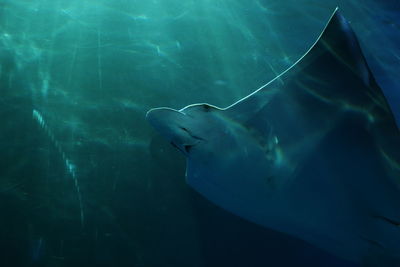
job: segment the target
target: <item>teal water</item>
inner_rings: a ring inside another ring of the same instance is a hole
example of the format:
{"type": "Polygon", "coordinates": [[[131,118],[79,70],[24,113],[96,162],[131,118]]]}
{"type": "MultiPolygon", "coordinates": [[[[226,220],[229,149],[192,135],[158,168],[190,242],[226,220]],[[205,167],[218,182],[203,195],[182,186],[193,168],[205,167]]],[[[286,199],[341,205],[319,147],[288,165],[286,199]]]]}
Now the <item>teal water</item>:
{"type": "Polygon", "coordinates": [[[299,1],[233,0],[147,0],[80,1],[72,0],[0,0],[0,114],[2,119],[0,139],[0,266],[352,266],[304,243],[245,222],[213,206],[186,186],[184,180],[184,158],[159,138],[147,124],[144,117],[149,108],[160,106],[179,108],[195,102],[206,102],[219,106],[226,106],[253,91],[287,68],[305,52],[318,36],[335,7],[339,6],[358,36],[367,59],[396,114],[400,119],[400,99],[398,75],[400,71],[400,4],[395,1],[332,1],[304,0],[299,1]]]}

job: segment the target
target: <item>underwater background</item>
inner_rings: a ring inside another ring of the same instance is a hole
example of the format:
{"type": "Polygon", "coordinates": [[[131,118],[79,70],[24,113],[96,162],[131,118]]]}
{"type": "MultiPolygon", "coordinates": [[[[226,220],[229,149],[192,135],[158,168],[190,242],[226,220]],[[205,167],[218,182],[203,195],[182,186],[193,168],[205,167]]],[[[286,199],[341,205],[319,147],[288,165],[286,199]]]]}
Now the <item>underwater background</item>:
{"type": "Polygon", "coordinates": [[[351,23],[374,75],[383,89],[399,121],[400,115],[400,83],[400,1],[393,0],[151,0],[0,0],[0,266],[38,266],[53,267],[76,266],[197,266],[357,266],[336,258],[299,240],[249,223],[215,206],[204,199],[184,183],[185,166],[184,157],[154,132],[144,119],[149,108],[163,106],[181,108],[191,103],[204,102],[223,107],[247,95],[287,68],[306,52],[319,35],[337,5],[351,23]]]}

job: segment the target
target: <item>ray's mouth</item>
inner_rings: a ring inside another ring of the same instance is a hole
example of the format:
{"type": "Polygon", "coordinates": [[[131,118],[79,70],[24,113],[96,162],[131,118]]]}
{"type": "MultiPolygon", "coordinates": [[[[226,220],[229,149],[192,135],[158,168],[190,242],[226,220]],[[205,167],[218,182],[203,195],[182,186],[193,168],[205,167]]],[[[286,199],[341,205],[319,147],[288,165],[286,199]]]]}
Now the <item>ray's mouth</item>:
{"type": "Polygon", "coordinates": [[[179,146],[174,143],[175,142],[170,142],[172,146],[173,146],[183,153],[184,154],[186,155],[190,153],[193,147],[197,145],[196,144],[188,145],[187,144],[185,145],[179,146]]]}
{"type": "Polygon", "coordinates": [[[197,145],[201,142],[206,140],[202,138],[192,134],[187,128],[183,127],[180,126],[179,128],[188,135],[194,140],[194,142],[189,144],[185,143],[181,144],[177,144],[176,142],[172,141],[170,142],[172,146],[173,146],[183,153],[184,155],[188,155],[196,145],[197,145]]]}

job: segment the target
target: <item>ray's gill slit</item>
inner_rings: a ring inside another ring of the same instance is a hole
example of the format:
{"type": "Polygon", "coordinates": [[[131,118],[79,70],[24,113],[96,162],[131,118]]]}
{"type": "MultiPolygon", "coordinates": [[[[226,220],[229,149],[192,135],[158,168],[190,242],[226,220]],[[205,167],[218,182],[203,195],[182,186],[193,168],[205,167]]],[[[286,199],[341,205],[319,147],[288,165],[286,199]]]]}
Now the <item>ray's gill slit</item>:
{"type": "Polygon", "coordinates": [[[77,176],[75,164],[71,161],[63,150],[60,144],[55,137],[53,133],[48,126],[40,112],[35,109],[33,109],[32,116],[33,114],[33,119],[37,122],[47,135],[50,138],[51,142],[61,156],[64,163],[67,171],[69,175],[72,179],[76,190],[79,204],[80,212],[80,217],[81,225],[83,228],[84,222],[84,215],[82,199],[81,192],[77,176]]]}

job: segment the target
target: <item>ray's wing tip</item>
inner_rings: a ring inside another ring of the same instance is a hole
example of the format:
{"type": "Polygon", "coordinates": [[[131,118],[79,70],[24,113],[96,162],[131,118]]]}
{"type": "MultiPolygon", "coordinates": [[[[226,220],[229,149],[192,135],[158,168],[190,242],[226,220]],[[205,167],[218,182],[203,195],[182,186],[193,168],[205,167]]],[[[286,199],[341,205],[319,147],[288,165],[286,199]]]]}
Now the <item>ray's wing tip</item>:
{"type": "Polygon", "coordinates": [[[316,42],[322,39],[328,43],[332,43],[333,44],[339,42],[337,39],[344,41],[347,40],[347,41],[354,42],[356,38],[354,33],[350,25],[350,23],[343,15],[339,8],[340,7],[336,7],[330,18],[324,28],[316,42]]]}
{"type": "Polygon", "coordinates": [[[333,10],[331,17],[340,17],[342,16],[342,12],[339,6],[337,6],[334,8],[334,12],[333,10]]]}
{"type": "Polygon", "coordinates": [[[327,27],[330,24],[334,23],[338,23],[342,25],[345,24],[349,23],[348,22],[343,15],[339,7],[337,5],[333,12],[327,24],[327,27]]]}

